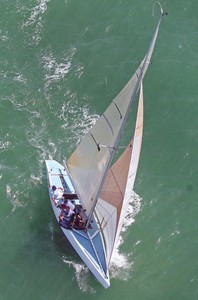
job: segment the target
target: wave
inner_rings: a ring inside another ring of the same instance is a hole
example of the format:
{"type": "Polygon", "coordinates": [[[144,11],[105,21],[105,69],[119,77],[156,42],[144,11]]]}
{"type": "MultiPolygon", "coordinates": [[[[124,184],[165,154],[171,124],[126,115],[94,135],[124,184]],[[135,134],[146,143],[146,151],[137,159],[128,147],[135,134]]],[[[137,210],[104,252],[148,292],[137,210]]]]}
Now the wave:
{"type": "Polygon", "coordinates": [[[41,63],[46,72],[44,80],[44,89],[46,98],[49,98],[49,92],[51,84],[56,83],[65,77],[69,72],[71,67],[73,56],[74,56],[76,52],[76,48],[71,47],[71,48],[66,51],[61,55],[63,56],[59,58],[58,62],[51,50],[49,52],[48,49],[44,55],[43,54],[41,59],[41,63]]]}
{"type": "Polygon", "coordinates": [[[8,133],[4,135],[5,136],[0,137],[0,153],[6,151],[12,147],[10,146],[12,146],[10,141],[9,140],[9,135],[8,133]]]}
{"type": "Polygon", "coordinates": [[[82,138],[96,122],[99,117],[99,115],[95,114],[91,114],[90,111],[89,107],[87,105],[81,106],[77,105],[78,101],[78,97],[74,94],[70,94],[70,99],[68,102],[64,103],[63,104],[61,111],[58,117],[59,119],[63,120],[64,124],[61,127],[68,131],[66,131],[66,138],[68,151],[72,146],[73,149],[73,141],[76,141],[76,144],[78,144],[82,138]],[[72,126],[70,123],[72,119],[72,126]]]}
{"type": "Polygon", "coordinates": [[[14,192],[13,192],[11,187],[8,183],[6,186],[6,194],[8,199],[10,199],[10,201],[13,207],[11,212],[10,213],[7,217],[7,218],[14,212],[16,208],[21,207],[25,207],[26,205],[27,204],[23,203],[19,200],[21,195],[20,196],[20,192],[21,191],[17,190],[14,192]]]}
{"type": "Polygon", "coordinates": [[[115,278],[121,280],[128,280],[130,276],[133,263],[131,260],[131,253],[127,254],[122,253],[119,247],[123,244],[124,240],[123,236],[126,231],[135,221],[135,217],[139,212],[141,208],[141,197],[134,192],[133,191],[130,201],[129,206],[127,210],[127,214],[126,214],[121,232],[121,234],[118,240],[115,248],[113,253],[110,268],[110,272],[111,278],[115,278]]]}
{"type": "Polygon", "coordinates": [[[27,79],[25,78],[23,74],[19,73],[15,73],[14,76],[14,81],[16,81],[26,84],[27,83],[27,79]]]}
{"type": "Polygon", "coordinates": [[[30,44],[33,43],[37,45],[38,45],[41,39],[41,33],[43,28],[43,24],[44,22],[42,18],[42,16],[47,10],[47,3],[51,0],[38,0],[37,3],[37,5],[31,9],[30,15],[26,21],[22,23],[22,29],[32,26],[35,26],[32,34],[27,33],[28,37],[28,39],[31,38],[30,44]]]}
{"type": "Polygon", "coordinates": [[[69,260],[64,257],[63,256],[63,261],[67,266],[72,267],[74,268],[76,281],[77,281],[79,288],[82,292],[88,292],[92,294],[96,292],[92,287],[88,285],[88,279],[89,271],[87,267],[82,263],[76,263],[73,261],[69,260]]]}
{"type": "Polygon", "coordinates": [[[4,32],[2,31],[4,30],[0,30],[0,40],[4,42],[5,41],[9,40],[8,33],[8,31],[4,32]]]}

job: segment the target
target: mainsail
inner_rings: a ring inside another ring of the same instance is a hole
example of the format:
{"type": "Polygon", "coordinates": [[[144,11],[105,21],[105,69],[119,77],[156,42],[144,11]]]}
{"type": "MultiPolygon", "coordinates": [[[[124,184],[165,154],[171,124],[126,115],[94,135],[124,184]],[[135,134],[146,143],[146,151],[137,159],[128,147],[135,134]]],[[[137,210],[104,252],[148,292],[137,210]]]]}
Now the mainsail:
{"type": "Polygon", "coordinates": [[[82,140],[76,149],[67,161],[66,164],[71,176],[75,188],[79,198],[89,217],[92,215],[98,201],[100,192],[101,192],[105,178],[109,169],[117,147],[121,133],[125,124],[133,101],[139,89],[150,62],[160,26],[161,20],[163,14],[161,14],[149,48],[143,60],[132,77],[124,88],[109,106],[102,116],[98,119],[96,123],[89,132],[82,140]]]}

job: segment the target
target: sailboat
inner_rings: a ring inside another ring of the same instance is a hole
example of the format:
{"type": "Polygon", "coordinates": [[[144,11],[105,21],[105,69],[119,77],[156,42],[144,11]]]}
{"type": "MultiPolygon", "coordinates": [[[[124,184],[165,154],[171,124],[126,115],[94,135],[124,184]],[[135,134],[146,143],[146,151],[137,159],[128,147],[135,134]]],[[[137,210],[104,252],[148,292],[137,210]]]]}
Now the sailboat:
{"type": "Polygon", "coordinates": [[[96,123],[81,141],[77,148],[66,161],[62,164],[54,160],[46,160],[46,166],[48,181],[48,186],[50,198],[53,210],[58,223],[64,234],[80,257],[99,282],[106,288],[110,287],[110,280],[109,269],[114,248],[117,240],[119,236],[132,193],[136,176],[141,147],[143,130],[143,80],[151,59],[160,26],[161,20],[164,13],[161,7],[161,13],[149,47],[147,52],[134,74],[123,89],[112,102],[96,123]],[[131,107],[138,92],[139,92],[139,100],[137,108],[137,114],[132,139],[126,147],[117,161],[112,164],[114,157],[119,147],[120,138],[129,115],[131,107]],[[72,222],[64,224],[60,220],[60,215],[64,214],[65,206],[64,201],[72,203],[73,207],[72,222]],[[80,215],[81,221],[81,227],[75,226],[74,219],[76,215],[80,215]],[[54,198],[53,189],[59,190],[59,200],[54,198]],[[56,203],[62,201],[60,205],[56,203]]]}

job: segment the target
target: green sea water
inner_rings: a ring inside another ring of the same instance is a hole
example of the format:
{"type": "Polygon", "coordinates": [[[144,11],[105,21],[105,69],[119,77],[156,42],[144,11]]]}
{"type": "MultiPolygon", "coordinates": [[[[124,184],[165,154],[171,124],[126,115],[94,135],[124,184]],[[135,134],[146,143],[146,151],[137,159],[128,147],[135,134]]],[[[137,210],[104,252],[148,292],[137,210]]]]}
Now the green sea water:
{"type": "MultiPolygon", "coordinates": [[[[47,184],[44,161],[48,158],[53,158],[60,162],[70,155],[79,141],[129,79],[146,53],[159,16],[159,6],[155,4],[155,14],[152,18],[153,1],[149,0],[14,0],[1,0],[0,5],[0,187],[1,191],[0,214],[0,300],[30,300],[87,299],[182,300],[198,300],[198,206],[197,202],[198,186],[197,178],[198,168],[196,155],[198,147],[198,126],[197,122],[198,106],[197,80],[198,76],[198,0],[169,0],[160,2],[168,15],[163,18],[152,62],[144,80],[144,97],[145,101],[144,122],[144,132],[141,157],[135,187],[135,195],[128,214],[119,247],[115,251],[110,271],[111,277],[111,286],[107,291],[97,282],[65,239],[56,223],[48,197],[47,184]]],[[[125,132],[122,138],[124,142],[128,140],[131,132],[125,132]]]]}

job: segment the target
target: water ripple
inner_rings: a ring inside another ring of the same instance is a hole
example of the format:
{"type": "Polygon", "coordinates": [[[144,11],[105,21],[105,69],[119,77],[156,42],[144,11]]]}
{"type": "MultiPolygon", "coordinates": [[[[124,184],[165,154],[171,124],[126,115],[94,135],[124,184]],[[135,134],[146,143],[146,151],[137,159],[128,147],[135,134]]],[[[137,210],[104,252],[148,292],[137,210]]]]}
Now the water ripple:
{"type": "Polygon", "coordinates": [[[32,41],[32,42],[38,45],[41,39],[41,34],[43,26],[44,20],[43,22],[42,16],[47,10],[47,3],[51,0],[38,0],[37,2],[38,4],[34,7],[32,9],[30,15],[26,21],[22,24],[22,28],[25,28],[31,26],[35,26],[34,31],[35,32],[31,35],[32,41]]]}
{"type": "MultiPolygon", "coordinates": [[[[44,88],[46,96],[49,100],[49,94],[50,86],[54,83],[56,83],[62,79],[68,74],[70,70],[73,57],[74,56],[76,52],[76,48],[70,48],[70,49],[62,54],[58,62],[51,50],[49,52],[48,49],[44,55],[43,55],[41,59],[41,63],[46,72],[44,79],[44,88]]],[[[79,71],[82,72],[82,70],[79,71]]]]}

